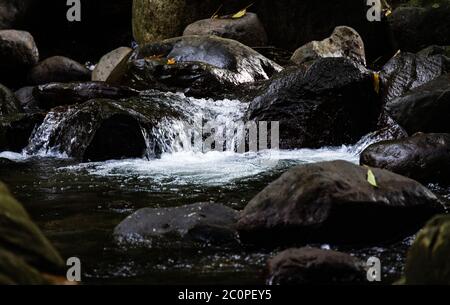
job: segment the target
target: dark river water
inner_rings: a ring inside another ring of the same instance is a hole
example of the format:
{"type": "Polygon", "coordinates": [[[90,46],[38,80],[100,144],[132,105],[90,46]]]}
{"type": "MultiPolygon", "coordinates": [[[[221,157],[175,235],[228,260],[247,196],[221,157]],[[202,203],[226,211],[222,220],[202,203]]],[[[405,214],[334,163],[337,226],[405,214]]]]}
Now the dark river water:
{"type": "MultiPolygon", "coordinates": [[[[1,153],[0,157],[8,157],[17,161],[15,165],[2,169],[0,179],[9,185],[12,192],[24,205],[38,225],[64,257],[79,257],[82,263],[83,281],[87,283],[162,284],[263,284],[267,282],[266,260],[282,249],[232,249],[205,247],[200,249],[174,248],[169,244],[153,248],[124,248],[115,244],[112,238],[113,228],[128,215],[139,208],[176,206],[198,202],[213,201],[241,210],[250,199],[288,168],[300,163],[339,159],[357,162],[357,156],[347,147],[329,149],[289,151],[278,153],[277,162],[269,162],[266,153],[240,155],[223,152],[212,152],[207,154],[185,153],[168,154],[157,160],[127,160],[80,164],[71,160],[45,157],[30,157],[9,153],[1,153]]],[[[410,237],[396,244],[357,248],[353,247],[344,248],[331,245],[313,245],[318,247],[336,249],[350,253],[364,260],[371,256],[379,257],[382,261],[384,282],[390,283],[398,279],[402,271],[405,254],[414,237],[410,237]]],[[[431,185],[434,191],[449,198],[450,190],[431,185]]]]}

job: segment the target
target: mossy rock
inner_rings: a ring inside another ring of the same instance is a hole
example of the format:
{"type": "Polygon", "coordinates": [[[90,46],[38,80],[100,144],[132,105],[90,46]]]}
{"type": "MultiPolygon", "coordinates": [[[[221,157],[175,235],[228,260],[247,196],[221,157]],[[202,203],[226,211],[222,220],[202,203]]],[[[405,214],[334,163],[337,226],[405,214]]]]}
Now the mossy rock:
{"type": "Polygon", "coordinates": [[[63,273],[64,263],[61,257],[42,233],[38,227],[34,224],[20,203],[13,198],[4,184],[0,183],[0,284],[43,284],[51,282],[45,274],[52,274],[54,275],[63,273]]]}
{"type": "Polygon", "coordinates": [[[133,34],[136,41],[140,44],[144,44],[158,41],[173,37],[181,36],[184,29],[188,24],[201,19],[210,18],[221,4],[223,0],[133,0],[133,34]]]}
{"type": "Polygon", "coordinates": [[[408,254],[405,270],[405,276],[401,283],[409,285],[450,285],[450,215],[442,215],[434,218],[420,231],[408,254]]]}

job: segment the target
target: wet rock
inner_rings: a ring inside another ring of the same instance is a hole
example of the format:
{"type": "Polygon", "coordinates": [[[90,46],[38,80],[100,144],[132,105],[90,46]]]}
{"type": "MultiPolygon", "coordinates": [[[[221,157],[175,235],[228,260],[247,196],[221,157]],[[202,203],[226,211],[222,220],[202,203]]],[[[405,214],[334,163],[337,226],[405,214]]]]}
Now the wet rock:
{"type": "Polygon", "coordinates": [[[403,139],[408,137],[408,133],[394,120],[387,114],[383,112],[378,123],[377,130],[369,133],[360,139],[354,146],[355,147],[353,151],[354,155],[358,155],[362,152],[369,146],[374,143],[376,143],[387,140],[394,140],[403,139]]]}
{"type": "Polygon", "coordinates": [[[63,274],[64,267],[64,263],[60,256],[36,225],[32,221],[24,209],[10,194],[4,184],[0,183],[0,284],[47,284],[51,283],[50,278],[44,274],[63,274]]]}
{"type": "Polygon", "coordinates": [[[434,80],[412,90],[402,96],[391,101],[385,107],[391,116],[410,134],[418,132],[450,133],[450,125],[448,121],[448,114],[450,110],[450,74],[446,74],[434,80]]]}
{"type": "MultiPolygon", "coordinates": [[[[176,97],[169,98],[157,93],[155,96],[143,97],[138,97],[117,101],[105,99],[96,99],[80,104],[53,108],[47,115],[44,121],[35,132],[34,137],[30,140],[30,144],[26,149],[28,153],[33,154],[40,152],[62,154],[75,159],[85,161],[101,161],[113,159],[132,158],[140,158],[147,154],[147,144],[153,148],[153,153],[157,155],[159,146],[151,139],[144,137],[143,130],[149,130],[164,118],[172,118],[179,114],[169,106],[176,97]]],[[[152,155],[147,157],[156,157],[152,155]]]]}
{"type": "Polygon", "coordinates": [[[69,58],[61,56],[54,56],[44,60],[31,69],[28,75],[28,82],[32,85],[37,85],[55,82],[87,81],[91,79],[91,72],[83,65],[69,58]]]}
{"type": "Polygon", "coordinates": [[[313,65],[306,69],[301,67],[292,69],[288,69],[270,79],[261,89],[257,91],[247,113],[247,119],[255,121],[280,121],[280,147],[285,149],[300,148],[317,148],[325,146],[334,146],[356,142],[364,135],[371,131],[375,130],[380,113],[381,103],[373,85],[374,74],[360,65],[346,58],[323,58],[316,61],[313,65]]]}
{"type": "Polygon", "coordinates": [[[48,109],[62,105],[68,105],[85,102],[91,99],[100,98],[115,99],[119,99],[138,95],[138,92],[130,88],[126,87],[109,85],[109,84],[102,82],[74,82],[70,83],[52,83],[38,86],[34,91],[33,95],[39,102],[41,108],[48,109]]]}
{"type": "Polygon", "coordinates": [[[366,280],[366,272],[362,262],[356,258],[347,254],[334,251],[311,248],[301,248],[297,249],[288,249],[278,254],[268,261],[269,271],[269,284],[274,285],[330,284],[362,282],[366,280]]]}
{"type": "Polygon", "coordinates": [[[196,203],[198,204],[187,205],[179,207],[167,208],[145,208],[137,211],[128,217],[117,226],[114,231],[114,236],[119,243],[128,243],[147,244],[154,246],[160,242],[170,244],[174,242],[222,245],[238,244],[238,240],[237,233],[234,227],[237,220],[237,211],[219,204],[213,203],[196,203]]]}
{"type": "Polygon", "coordinates": [[[169,38],[180,36],[187,25],[195,21],[206,18],[210,18],[222,3],[220,0],[212,0],[208,1],[200,0],[177,0],[173,1],[159,0],[134,0],[133,7],[133,34],[136,41],[141,45],[155,42],[169,38]]]}
{"type": "Polygon", "coordinates": [[[248,47],[236,41],[212,36],[185,36],[166,40],[161,42],[143,46],[136,50],[130,59],[125,84],[137,89],[157,88],[166,91],[183,91],[189,95],[204,97],[212,97],[227,93],[234,94],[238,85],[250,83],[267,79],[283,68],[248,47]]]}
{"type": "Polygon", "coordinates": [[[20,112],[20,107],[19,103],[14,94],[9,89],[4,86],[0,84],[0,116],[5,116],[18,113],[20,112]]]}
{"type": "Polygon", "coordinates": [[[0,30],[0,82],[9,85],[15,84],[19,79],[25,75],[27,69],[28,69],[37,63],[39,59],[39,53],[33,38],[30,33],[24,31],[10,30],[0,30]]]}
{"type": "Polygon", "coordinates": [[[255,13],[248,13],[241,18],[236,19],[230,18],[210,18],[197,21],[187,26],[183,33],[183,36],[200,35],[213,35],[238,41],[250,47],[259,47],[267,45],[267,35],[263,26],[255,13]]]}
{"type": "Polygon", "coordinates": [[[366,65],[364,42],[358,33],[352,28],[345,26],[340,26],[335,28],[331,36],[321,41],[312,41],[296,50],[291,58],[294,63],[299,65],[314,61],[319,58],[330,57],[346,57],[355,61],[363,65],[366,65]]]}
{"type": "Polygon", "coordinates": [[[42,122],[44,118],[43,114],[35,113],[37,114],[17,114],[4,117],[0,117],[0,151],[8,151],[21,152],[23,148],[27,146],[29,139],[34,129],[42,122]]]}
{"type": "Polygon", "coordinates": [[[96,66],[92,74],[92,81],[102,81],[106,82],[110,84],[117,84],[121,82],[121,79],[126,70],[128,60],[133,50],[127,47],[120,47],[110,52],[102,57],[96,66]]]}
{"type": "Polygon", "coordinates": [[[430,56],[418,55],[410,53],[400,53],[394,57],[385,65],[380,73],[381,85],[381,90],[385,104],[386,103],[397,97],[401,96],[410,90],[420,86],[450,71],[450,65],[449,60],[445,56],[439,55],[430,56]]]}
{"type": "Polygon", "coordinates": [[[371,169],[376,179],[377,188],[368,182],[368,168],[360,166],[344,161],[335,161],[331,162],[323,162],[298,166],[286,172],[251,200],[241,213],[237,226],[242,242],[272,245],[281,244],[297,244],[310,242],[363,243],[384,242],[397,240],[416,232],[431,216],[445,211],[442,204],[432,192],[414,180],[380,169],[371,169]],[[398,225],[400,220],[402,225],[398,225]]]}
{"type": "Polygon", "coordinates": [[[39,101],[35,98],[34,93],[36,87],[32,86],[29,86],[21,88],[15,92],[15,95],[21,107],[25,113],[34,113],[43,111],[41,108],[39,101]]]}
{"type": "Polygon", "coordinates": [[[416,52],[430,45],[436,44],[439,45],[450,45],[450,20],[448,17],[450,14],[450,3],[447,1],[441,1],[443,2],[435,6],[432,2],[428,7],[423,7],[423,3],[419,6],[406,6],[395,9],[388,19],[389,24],[396,44],[396,48],[405,51],[416,52]]]}
{"type": "Polygon", "coordinates": [[[409,138],[399,140],[383,141],[372,145],[362,152],[360,159],[360,164],[385,169],[422,182],[437,182],[450,181],[450,134],[427,134],[419,133],[409,138]]]}
{"type": "Polygon", "coordinates": [[[442,215],[434,218],[419,232],[414,243],[408,253],[406,262],[404,283],[408,285],[450,285],[450,263],[448,259],[450,255],[450,215],[442,215]]]}

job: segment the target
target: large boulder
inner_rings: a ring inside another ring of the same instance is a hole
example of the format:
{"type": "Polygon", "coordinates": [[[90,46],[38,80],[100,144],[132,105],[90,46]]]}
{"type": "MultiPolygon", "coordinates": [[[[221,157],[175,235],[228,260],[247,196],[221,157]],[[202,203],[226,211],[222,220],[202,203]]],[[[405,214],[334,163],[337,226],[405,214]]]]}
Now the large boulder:
{"type": "Polygon", "coordinates": [[[257,91],[247,113],[247,119],[253,121],[280,121],[280,147],[286,149],[309,147],[314,148],[333,145],[352,144],[356,142],[364,135],[371,131],[375,130],[380,113],[381,105],[374,83],[374,73],[368,70],[361,65],[345,58],[323,58],[318,60],[307,69],[302,68],[288,69],[275,76],[257,91]]]}
{"type": "Polygon", "coordinates": [[[99,98],[114,99],[119,99],[138,95],[138,92],[130,88],[126,87],[109,85],[109,84],[102,82],[73,82],[69,83],[52,83],[38,86],[33,90],[33,95],[39,102],[40,107],[47,110],[57,106],[68,105],[85,102],[91,99],[99,98]]]}
{"type": "Polygon", "coordinates": [[[414,233],[432,216],[444,211],[442,204],[432,192],[414,180],[380,169],[371,169],[343,161],[333,161],[302,165],[289,170],[268,186],[251,200],[242,212],[237,225],[241,240],[251,243],[261,243],[271,245],[279,243],[331,242],[336,243],[365,243],[394,241],[414,233]],[[371,173],[375,178],[373,182],[370,178],[371,173]]]}
{"type": "Polygon", "coordinates": [[[356,61],[363,65],[367,64],[366,63],[364,43],[360,35],[352,28],[345,26],[340,26],[335,28],[331,36],[321,41],[312,41],[296,50],[291,58],[291,61],[299,65],[313,61],[319,58],[330,57],[346,57],[356,61]]]}
{"type": "Polygon", "coordinates": [[[268,283],[272,285],[287,285],[326,284],[360,283],[366,280],[366,272],[362,261],[354,257],[344,253],[334,251],[311,248],[300,248],[298,249],[289,249],[279,253],[268,261],[269,275],[268,283]]]}
{"type": "Polygon", "coordinates": [[[410,90],[418,87],[429,82],[450,71],[450,63],[449,59],[442,55],[436,55],[430,56],[413,54],[411,53],[401,53],[393,57],[386,65],[385,65],[380,73],[381,85],[381,90],[385,104],[386,103],[397,97],[401,96],[410,90]]]}
{"type": "Polygon", "coordinates": [[[54,56],[44,60],[31,69],[28,75],[28,82],[32,85],[37,85],[55,82],[87,81],[91,79],[91,72],[83,65],[69,58],[61,56],[54,56]]]}
{"type": "Polygon", "coordinates": [[[0,82],[10,85],[20,81],[20,79],[26,72],[30,68],[38,62],[39,58],[39,53],[34,40],[30,33],[24,31],[10,30],[0,30],[0,82]]]}
{"type": "Polygon", "coordinates": [[[171,245],[178,244],[195,244],[234,245],[238,244],[238,237],[235,228],[238,212],[232,209],[216,203],[198,203],[194,204],[170,208],[144,208],[137,211],[128,217],[117,226],[114,231],[115,238],[119,243],[144,244],[155,247],[159,244],[171,245]]]}
{"type": "Polygon", "coordinates": [[[35,224],[34,224],[25,210],[11,195],[4,184],[0,183],[0,284],[48,284],[52,283],[50,275],[62,275],[64,271],[64,262],[57,252],[35,224]]]}
{"type": "Polygon", "coordinates": [[[120,83],[125,72],[127,68],[127,62],[132,53],[133,49],[126,47],[120,47],[108,53],[102,57],[96,66],[92,73],[92,81],[102,81],[106,82],[110,84],[116,84],[120,83]]]}
{"type": "Polygon", "coordinates": [[[27,146],[31,135],[36,127],[40,125],[44,118],[44,114],[36,113],[34,114],[19,114],[11,115],[4,117],[0,117],[0,151],[8,151],[21,152],[23,148],[27,146]]]}
{"type": "Polygon", "coordinates": [[[169,38],[180,36],[187,25],[198,20],[212,17],[214,13],[222,4],[222,0],[133,0],[133,34],[136,41],[141,45],[155,42],[169,38]]]}
{"type": "Polygon", "coordinates": [[[412,90],[401,96],[389,102],[385,107],[389,113],[410,135],[418,132],[450,133],[450,124],[448,120],[450,109],[450,74],[446,74],[438,78],[412,90]]]}
{"type": "Polygon", "coordinates": [[[360,159],[360,164],[385,169],[422,182],[435,182],[450,181],[450,134],[427,134],[419,133],[409,138],[399,140],[383,141],[372,145],[362,152],[360,159]]]}
{"type": "Polygon", "coordinates": [[[449,260],[450,252],[450,215],[442,215],[434,218],[420,231],[407,255],[405,270],[404,283],[408,285],[450,285],[450,264],[449,260]]]}
{"type": "Polygon", "coordinates": [[[267,45],[267,35],[263,26],[255,13],[246,13],[242,18],[231,18],[231,15],[227,18],[210,18],[197,21],[187,26],[183,33],[183,36],[200,35],[213,35],[238,41],[250,47],[259,47],[267,45]]]}
{"type": "Polygon", "coordinates": [[[226,93],[235,93],[237,85],[252,83],[257,81],[266,80],[283,68],[248,47],[236,41],[215,36],[183,36],[156,43],[144,45],[137,49],[131,57],[128,66],[128,71],[125,77],[125,84],[138,89],[158,88],[162,90],[183,91],[187,94],[202,97],[206,96],[211,97],[226,93]]]}
{"type": "Polygon", "coordinates": [[[75,159],[85,161],[102,161],[111,159],[132,158],[140,158],[144,156],[153,157],[160,152],[161,143],[157,142],[156,139],[144,132],[153,128],[164,118],[174,118],[179,116],[179,112],[171,107],[170,103],[177,99],[183,99],[176,96],[168,97],[160,93],[156,93],[152,95],[143,96],[120,100],[94,99],[81,104],[56,107],[49,112],[44,121],[35,132],[26,151],[31,154],[44,153],[64,154],[75,159]]]}
{"type": "Polygon", "coordinates": [[[20,112],[20,105],[14,93],[4,86],[0,84],[0,117],[18,113],[20,112]]]}
{"type": "Polygon", "coordinates": [[[416,52],[427,46],[434,44],[441,45],[450,45],[450,3],[448,0],[434,1],[428,1],[428,3],[418,3],[418,1],[412,0],[409,5],[400,7],[395,9],[388,19],[389,24],[392,32],[396,48],[405,51],[412,52],[416,52]]]}

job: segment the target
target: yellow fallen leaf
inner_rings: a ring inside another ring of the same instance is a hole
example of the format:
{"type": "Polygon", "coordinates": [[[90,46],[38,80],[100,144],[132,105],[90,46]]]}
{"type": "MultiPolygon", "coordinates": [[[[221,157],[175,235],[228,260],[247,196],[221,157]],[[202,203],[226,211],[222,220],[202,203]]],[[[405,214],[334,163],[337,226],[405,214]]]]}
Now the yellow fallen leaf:
{"type": "Polygon", "coordinates": [[[373,81],[374,89],[377,94],[379,94],[380,90],[380,78],[379,73],[375,72],[373,74],[373,81]]]}
{"type": "Polygon", "coordinates": [[[232,14],[232,19],[237,19],[241,18],[245,16],[247,12],[247,9],[246,8],[242,10],[233,15],[232,14]]]}
{"type": "Polygon", "coordinates": [[[176,64],[176,60],[174,58],[170,58],[167,60],[167,64],[169,65],[173,65],[176,64]]]}
{"type": "Polygon", "coordinates": [[[377,188],[378,188],[377,182],[375,176],[372,171],[371,169],[368,169],[367,177],[367,181],[370,182],[368,183],[377,188]]]}

